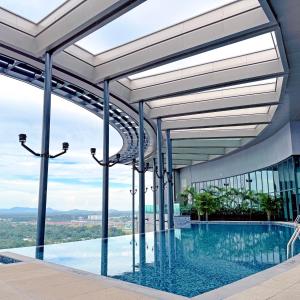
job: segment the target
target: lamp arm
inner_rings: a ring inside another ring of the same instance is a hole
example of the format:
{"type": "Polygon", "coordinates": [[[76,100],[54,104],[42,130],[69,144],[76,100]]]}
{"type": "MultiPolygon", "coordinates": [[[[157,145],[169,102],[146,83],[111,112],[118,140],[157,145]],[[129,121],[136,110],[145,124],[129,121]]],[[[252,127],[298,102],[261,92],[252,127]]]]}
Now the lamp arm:
{"type": "Polygon", "coordinates": [[[63,150],[63,151],[55,155],[49,155],[49,158],[55,158],[60,156],[66,153],[67,151],[68,150],[63,150]]]}
{"type": "Polygon", "coordinates": [[[92,156],[93,158],[99,165],[104,166],[105,166],[105,164],[101,163],[101,161],[97,159],[95,155],[93,153],[92,156]]]}
{"type": "Polygon", "coordinates": [[[30,148],[23,142],[21,142],[21,146],[23,147],[28,151],[35,156],[39,157],[43,156],[42,155],[36,152],[30,148]]]}

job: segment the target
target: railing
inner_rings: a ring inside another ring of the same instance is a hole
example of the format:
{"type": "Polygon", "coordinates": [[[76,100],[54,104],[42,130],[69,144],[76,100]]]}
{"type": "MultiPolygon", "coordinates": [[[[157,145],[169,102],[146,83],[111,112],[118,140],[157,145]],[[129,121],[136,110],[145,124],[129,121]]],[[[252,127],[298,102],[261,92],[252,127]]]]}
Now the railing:
{"type": "Polygon", "coordinates": [[[294,222],[296,227],[294,232],[291,237],[287,245],[287,260],[290,256],[290,249],[291,251],[291,256],[294,256],[294,246],[295,242],[299,236],[300,234],[300,215],[298,215],[295,220],[294,222]]]}

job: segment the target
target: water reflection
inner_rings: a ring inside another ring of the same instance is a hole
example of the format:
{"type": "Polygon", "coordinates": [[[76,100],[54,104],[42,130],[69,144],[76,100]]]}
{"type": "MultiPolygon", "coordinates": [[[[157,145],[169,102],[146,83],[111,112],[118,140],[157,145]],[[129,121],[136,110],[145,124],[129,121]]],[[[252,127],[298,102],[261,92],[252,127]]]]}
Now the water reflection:
{"type": "MultiPolygon", "coordinates": [[[[174,230],[149,234],[139,237],[140,266],[136,273],[128,271],[117,275],[109,274],[109,276],[182,295],[191,297],[235,281],[275,265],[286,260],[286,243],[292,232],[292,228],[276,226],[267,226],[201,225],[197,225],[188,230],[174,230]],[[145,245],[154,244],[150,251],[145,245]],[[145,256],[149,259],[145,262],[145,256]]],[[[297,244],[296,254],[300,251],[297,244]]]]}
{"type": "MultiPolygon", "coordinates": [[[[193,225],[190,229],[174,230],[163,232],[148,233],[144,235],[131,235],[111,238],[104,240],[100,239],[45,246],[39,249],[33,247],[9,250],[10,251],[35,257],[36,253],[47,261],[107,276],[170,292],[189,297],[197,295],[235,281],[280,263],[286,259],[286,245],[293,231],[292,228],[280,226],[252,225],[193,225]]],[[[300,252],[300,244],[298,240],[295,245],[295,254],[300,252]]]]}

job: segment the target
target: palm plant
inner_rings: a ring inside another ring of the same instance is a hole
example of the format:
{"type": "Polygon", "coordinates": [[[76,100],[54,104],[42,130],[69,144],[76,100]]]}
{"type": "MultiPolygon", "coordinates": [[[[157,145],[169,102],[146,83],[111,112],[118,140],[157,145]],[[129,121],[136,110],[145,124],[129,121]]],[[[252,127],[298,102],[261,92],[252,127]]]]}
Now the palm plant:
{"type": "Polygon", "coordinates": [[[189,198],[191,198],[191,202],[193,203],[195,197],[196,191],[194,187],[188,187],[190,186],[186,187],[183,191],[183,192],[180,193],[180,198],[181,196],[182,203],[184,206],[188,204],[189,198]]]}
{"type": "Polygon", "coordinates": [[[194,205],[198,215],[199,220],[202,215],[205,215],[206,222],[208,219],[209,214],[216,212],[219,207],[219,203],[218,199],[211,190],[204,190],[203,192],[197,193],[195,195],[195,201],[194,205]]]}
{"type": "Polygon", "coordinates": [[[281,204],[280,200],[268,194],[264,193],[258,193],[257,195],[260,205],[261,209],[265,211],[266,212],[268,221],[270,221],[272,216],[273,215],[277,213],[281,206],[281,204]]]}
{"type": "Polygon", "coordinates": [[[240,208],[241,213],[250,213],[250,219],[252,218],[253,204],[257,204],[257,194],[254,192],[250,190],[242,188],[242,189],[239,190],[239,198],[241,199],[240,208]]]}
{"type": "Polygon", "coordinates": [[[181,214],[191,214],[193,202],[194,202],[194,199],[196,192],[195,188],[191,187],[187,187],[179,194],[180,200],[180,208],[181,214]],[[191,203],[189,203],[189,200],[191,200],[191,203]]]}

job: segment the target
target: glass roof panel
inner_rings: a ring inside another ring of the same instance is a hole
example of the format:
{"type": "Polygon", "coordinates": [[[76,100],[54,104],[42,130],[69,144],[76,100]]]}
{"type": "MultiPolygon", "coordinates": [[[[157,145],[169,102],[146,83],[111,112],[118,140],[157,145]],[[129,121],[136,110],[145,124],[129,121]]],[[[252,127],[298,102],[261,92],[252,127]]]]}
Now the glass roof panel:
{"type": "Polygon", "coordinates": [[[95,55],[121,45],[155,32],[185,20],[235,1],[233,0],[212,0],[208,1],[192,0],[148,0],[115,20],[76,43],[78,45],[95,55]]]}
{"type": "Polygon", "coordinates": [[[164,106],[184,104],[187,103],[205,101],[212,100],[229,97],[233,97],[247,95],[255,95],[255,94],[272,92],[276,91],[276,77],[271,79],[256,81],[252,82],[243,84],[229,86],[227,87],[209,90],[204,92],[196,93],[188,95],[167,98],[155,100],[148,103],[151,108],[155,108],[164,106]]]}
{"type": "Polygon", "coordinates": [[[1,7],[14,13],[35,23],[37,23],[65,2],[67,0],[26,0],[22,1],[18,0],[0,0],[0,7],[1,7]]]}
{"type": "Polygon", "coordinates": [[[142,78],[159,74],[173,71],[198,65],[200,65],[218,61],[249,54],[261,51],[275,48],[272,33],[267,33],[261,35],[225,46],[209,51],[195,55],[170,63],[145,71],[129,76],[131,80],[142,78]]]}

